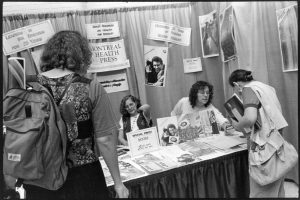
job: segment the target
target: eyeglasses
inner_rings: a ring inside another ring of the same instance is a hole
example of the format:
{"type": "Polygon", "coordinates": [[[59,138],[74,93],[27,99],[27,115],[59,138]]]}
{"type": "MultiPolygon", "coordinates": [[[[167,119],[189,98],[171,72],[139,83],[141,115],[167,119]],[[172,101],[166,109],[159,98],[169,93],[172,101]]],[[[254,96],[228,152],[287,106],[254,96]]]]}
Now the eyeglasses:
{"type": "Polygon", "coordinates": [[[203,95],[206,94],[207,95],[211,95],[211,92],[210,91],[206,91],[200,90],[197,92],[203,95]]]}

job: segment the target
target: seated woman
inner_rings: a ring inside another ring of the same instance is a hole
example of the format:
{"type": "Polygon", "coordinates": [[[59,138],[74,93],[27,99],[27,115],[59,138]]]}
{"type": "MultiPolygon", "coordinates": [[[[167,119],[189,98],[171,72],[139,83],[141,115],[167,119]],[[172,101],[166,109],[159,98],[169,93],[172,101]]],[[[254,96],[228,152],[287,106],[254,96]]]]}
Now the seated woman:
{"type": "Polygon", "coordinates": [[[197,81],[197,82],[193,84],[191,88],[189,93],[189,97],[184,97],[178,101],[171,113],[171,116],[175,116],[196,112],[207,110],[212,110],[214,111],[216,120],[218,125],[222,127],[223,130],[234,131],[230,123],[229,122],[216,107],[213,106],[211,102],[213,98],[213,86],[207,82],[203,81],[197,81]]]}
{"type": "Polygon", "coordinates": [[[128,146],[127,137],[126,133],[151,127],[152,125],[152,121],[150,117],[150,106],[147,104],[141,105],[140,100],[137,98],[131,95],[126,95],[122,100],[120,106],[120,112],[122,116],[119,123],[120,123],[121,128],[119,130],[119,134],[118,138],[120,143],[126,146],[128,146]]]}

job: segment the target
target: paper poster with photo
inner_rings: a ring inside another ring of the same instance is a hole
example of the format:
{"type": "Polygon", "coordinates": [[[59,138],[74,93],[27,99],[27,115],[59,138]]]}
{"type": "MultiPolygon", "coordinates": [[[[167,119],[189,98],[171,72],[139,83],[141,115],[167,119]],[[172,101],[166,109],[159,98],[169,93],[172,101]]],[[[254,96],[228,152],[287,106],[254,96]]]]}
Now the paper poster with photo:
{"type": "Polygon", "coordinates": [[[298,71],[298,7],[297,5],[294,5],[281,9],[276,10],[277,20],[278,24],[278,28],[280,43],[282,62],[282,68],[283,72],[296,71],[298,71]]]}
{"type": "Polygon", "coordinates": [[[233,7],[230,5],[221,13],[219,17],[220,27],[220,33],[221,49],[222,61],[224,62],[228,62],[228,61],[236,58],[236,50],[234,34],[233,15],[233,7]]]}
{"type": "Polygon", "coordinates": [[[195,57],[197,58],[191,58],[183,59],[184,71],[184,73],[189,73],[202,71],[202,66],[200,57],[195,57]]]}
{"type": "Polygon", "coordinates": [[[219,37],[218,32],[217,15],[216,10],[215,10],[210,13],[206,15],[199,16],[199,20],[200,34],[202,46],[202,52],[203,58],[211,57],[215,56],[219,56],[219,37]]]}
{"type": "Polygon", "coordinates": [[[99,81],[106,91],[108,93],[118,92],[123,91],[129,90],[127,78],[125,71],[124,73],[119,73],[117,74],[97,76],[97,80],[99,81]]]}
{"type": "Polygon", "coordinates": [[[157,118],[157,126],[160,143],[161,146],[165,146],[170,144],[177,143],[179,142],[178,125],[177,117],[175,116],[169,116],[171,117],[157,118]]]}
{"type": "Polygon", "coordinates": [[[144,45],[144,55],[145,75],[145,84],[149,86],[160,87],[165,87],[165,84],[167,76],[167,65],[168,51],[168,47],[162,47],[154,46],[144,45]]]}

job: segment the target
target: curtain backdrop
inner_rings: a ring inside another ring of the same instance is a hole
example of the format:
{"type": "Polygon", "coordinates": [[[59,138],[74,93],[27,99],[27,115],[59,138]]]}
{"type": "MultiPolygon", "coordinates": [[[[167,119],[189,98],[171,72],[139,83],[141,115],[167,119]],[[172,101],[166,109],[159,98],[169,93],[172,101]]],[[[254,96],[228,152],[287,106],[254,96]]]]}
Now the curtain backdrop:
{"type": "MultiPolygon", "coordinates": [[[[225,115],[223,104],[233,92],[228,83],[228,78],[231,72],[239,68],[247,69],[252,71],[255,79],[271,85],[275,88],[283,109],[283,113],[289,124],[284,133],[284,137],[298,149],[298,71],[282,73],[282,69],[279,38],[275,9],[286,7],[298,2],[194,2],[180,4],[117,9],[111,9],[87,11],[74,11],[59,13],[36,14],[7,16],[3,17],[3,33],[48,19],[50,19],[55,32],[62,30],[76,30],[86,36],[85,23],[95,23],[119,21],[121,37],[124,41],[127,57],[130,62],[131,67],[127,69],[103,73],[102,74],[114,74],[122,72],[126,72],[130,90],[109,94],[116,116],[120,118],[119,107],[121,99],[128,94],[132,94],[140,98],[142,102],[151,105],[151,115],[156,126],[156,118],[169,116],[172,109],[180,98],[188,95],[191,85],[198,80],[205,80],[214,85],[214,95],[213,104],[225,115]],[[202,58],[202,54],[199,24],[199,16],[205,15],[216,9],[218,14],[231,4],[234,8],[233,23],[238,59],[223,63],[220,56],[207,58],[202,58]],[[155,87],[145,86],[143,49],[145,45],[168,47],[168,63],[165,87],[155,87]],[[183,27],[192,27],[190,46],[183,46],[171,43],[147,39],[147,31],[150,20],[160,21],[177,25],[183,27]],[[201,57],[203,71],[185,74],[183,70],[183,58],[201,57]]],[[[3,96],[9,88],[13,87],[15,83],[8,71],[7,58],[3,53],[3,96]]],[[[37,74],[30,52],[43,47],[39,46],[10,56],[21,56],[26,58],[27,74],[37,74]]],[[[287,176],[298,183],[298,166],[287,176]]],[[[105,42],[114,41],[120,38],[93,40],[91,42],[105,42]]]]}

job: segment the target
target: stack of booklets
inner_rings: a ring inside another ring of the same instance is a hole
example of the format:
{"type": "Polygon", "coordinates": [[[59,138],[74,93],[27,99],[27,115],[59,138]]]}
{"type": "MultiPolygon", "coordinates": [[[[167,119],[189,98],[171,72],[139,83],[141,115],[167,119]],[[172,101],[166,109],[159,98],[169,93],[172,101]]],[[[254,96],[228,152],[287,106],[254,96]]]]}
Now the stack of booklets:
{"type": "MultiPolygon", "coordinates": [[[[145,176],[149,175],[148,174],[131,160],[129,159],[119,159],[118,163],[119,165],[120,173],[122,181],[127,181],[145,176]]],[[[99,162],[100,160],[101,165],[104,175],[107,186],[110,186],[114,184],[114,182],[108,167],[105,162],[103,158],[104,157],[99,157],[99,162]]]]}
{"type": "Polygon", "coordinates": [[[167,157],[162,156],[159,152],[155,151],[142,155],[143,156],[138,156],[134,158],[132,158],[133,161],[139,165],[150,174],[156,173],[170,169],[174,168],[178,166],[177,163],[167,157]]]}

